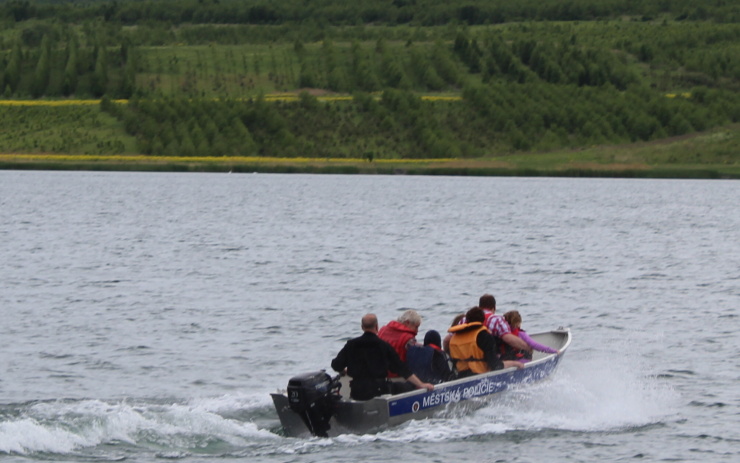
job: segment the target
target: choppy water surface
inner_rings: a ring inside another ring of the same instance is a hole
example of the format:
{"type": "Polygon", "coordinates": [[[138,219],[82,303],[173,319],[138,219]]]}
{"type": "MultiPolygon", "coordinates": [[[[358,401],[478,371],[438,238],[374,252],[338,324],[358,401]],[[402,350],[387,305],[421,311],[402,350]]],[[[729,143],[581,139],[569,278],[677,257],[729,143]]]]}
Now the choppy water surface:
{"type": "Polygon", "coordinates": [[[439,461],[523,462],[538,461],[737,461],[740,456],[740,346],[738,313],[740,299],[740,183],[731,181],[487,178],[40,172],[2,171],[0,183],[0,459],[8,461],[153,461],[159,459],[194,461],[439,461]],[[347,338],[359,334],[360,315],[373,310],[384,324],[409,306],[423,313],[422,329],[445,330],[454,315],[473,305],[484,291],[496,294],[500,311],[519,309],[530,332],[570,326],[575,340],[556,374],[548,382],[508,392],[472,415],[414,422],[378,434],[324,439],[283,438],[268,395],[295,374],[326,367],[347,338]]]}

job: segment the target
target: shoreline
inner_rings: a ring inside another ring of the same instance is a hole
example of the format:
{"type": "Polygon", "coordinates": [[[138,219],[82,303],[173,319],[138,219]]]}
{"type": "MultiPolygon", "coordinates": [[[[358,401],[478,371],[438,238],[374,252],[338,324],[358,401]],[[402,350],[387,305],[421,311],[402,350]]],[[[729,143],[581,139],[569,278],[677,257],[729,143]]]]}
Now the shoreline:
{"type": "Polygon", "coordinates": [[[539,152],[503,153],[479,158],[389,159],[335,158],[232,156],[207,157],[201,156],[160,156],[136,154],[0,153],[0,170],[67,170],[100,171],[252,173],[287,173],[322,174],[488,176],[646,178],[707,179],[740,179],[740,124],[735,123],[726,126],[664,139],[615,145],[604,145],[539,152]]]}
{"type": "Polygon", "coordinates": [[[454,159],[383,160],[341,159],[239,157],[181,157],[130,155],[112,155],[0,154],[0,170],[49,170],[170,172],[234,173],[287,173],[310,174],[386,175],[501,176],[556,177],[654,178],[675,179],[740,179],[740,167],[716,165],[658,165],[610,163],[606,164],[578,161],[554,163],[546,167],[539,167],[534,164],[525,165],[519,162],[521,156],[466,160],[454,159]]]}

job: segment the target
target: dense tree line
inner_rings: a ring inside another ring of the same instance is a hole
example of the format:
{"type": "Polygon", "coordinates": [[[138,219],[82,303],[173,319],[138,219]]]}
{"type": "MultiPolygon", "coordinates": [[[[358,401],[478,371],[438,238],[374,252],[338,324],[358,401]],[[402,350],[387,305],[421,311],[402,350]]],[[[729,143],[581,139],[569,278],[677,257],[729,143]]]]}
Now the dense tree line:
{"type": "Polygon", "coordinates": [[[692,96],[668,98],[640,88],[624,92],[612,87],[606,90],[574,85],[554,86],[540,82],[512,86],[502,83],[467,87],[462,102],[424,100],[410,91],[388,89],[378,98],[363,92],[356,93],[351,102],[324,103],[304,92],[297,102],[266,102],[262,97],[248,101],[172,98],[159,100],[134,99],[126,106],[103,99],[103,109],[119,118],[128,133],[137,138],[142,153],[196,156],[358,157],[360,153],[370,159],[476,157],[494,148],[499,151],[542,150],[598,144],[644,141],[680,135],[733,121],[740,121],[740,95],[726,91],[698,89],[692,96]]]}
{"type": "Polygon", "coordinates": [[[11,0],[0,5],[0,18],[11,21],[55,18],[66,22],[96,19],[130,25],[153,21],[178,25],[185,23],[212,24],[281,24],[311,21],[328,25],[385,24],[411,24],[425,26],[444,25],[452,21],[472,25],[534,20],[539,21],[575,21],[607,19],[628,15],[648,20],[663,14],[679,20],[712,20],[724,22],[737,22],[740,18],[740,5],[733,1],[715,0],[697,3],[691,0],[567,0],[553,1],[531,0],[464,0],[450,1],[428,0],[367,0],[360,2],[341,0],[326,0],[306,2],[302,0],[142,0],[114,1],[104,0],[87,2],[11,0]]]}

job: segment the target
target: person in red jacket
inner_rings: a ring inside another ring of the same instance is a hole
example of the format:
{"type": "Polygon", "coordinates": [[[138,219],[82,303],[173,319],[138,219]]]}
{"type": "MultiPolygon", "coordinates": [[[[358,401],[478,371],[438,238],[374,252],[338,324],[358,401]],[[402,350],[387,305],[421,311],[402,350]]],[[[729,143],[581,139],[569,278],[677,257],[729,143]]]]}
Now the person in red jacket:
{"type": "Polygon", "coordinates": [[[407,349],[409,344],[416,344],[416,336],[422,320],[420,315],[414,310],[406,310],[397,319],[390,322],[379,330],[378,336],[383,340],[389,343],[397,352],[401,360],[405,363],[407,359],[407,349]]]}

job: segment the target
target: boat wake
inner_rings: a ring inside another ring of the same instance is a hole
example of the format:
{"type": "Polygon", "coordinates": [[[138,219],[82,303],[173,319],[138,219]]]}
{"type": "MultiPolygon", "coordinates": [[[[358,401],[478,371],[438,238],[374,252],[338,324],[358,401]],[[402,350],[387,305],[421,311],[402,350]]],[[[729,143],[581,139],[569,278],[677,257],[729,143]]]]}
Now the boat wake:
{"type": "Polygon", "coordinates": [[[113,402],[100,400],[60,400],[4,405],[0,410],[0,453],[23,455],[59,454],[84,456],[107,460],[124,459],[131,453],[147,453],[157,457],[176,458],[192,454],[219,455],[240,452],[247,448],[281,438],[260,424],[270,425],[271,404],[264,394],[191,400],[186,402],[159,400],[126,400],[113,402]]]}
{"type": "Polygon", "coordinates": [[[5,405],[0,406],[0,453],[46,459],[52,455],[109,461],[131,458],[244,457],[299,454],[320,451],[322,447],[350,446],[370,442],[447,442],[513,433],[539,433],[544,431],[591,432],[616,431],[658,424],[675,412],[678,396],[660,377],[646,373],[647,369],[621,358],[603,358],[603,353],[593,357],[572,355],[550,379],[537,384],[513,387],[476,410],[406,423],[383,432],[361,435],[342,435],[329,439],[300,439],[284,437],[269,396],[264,392],[185,400],[58,400],[5,405]]]}

